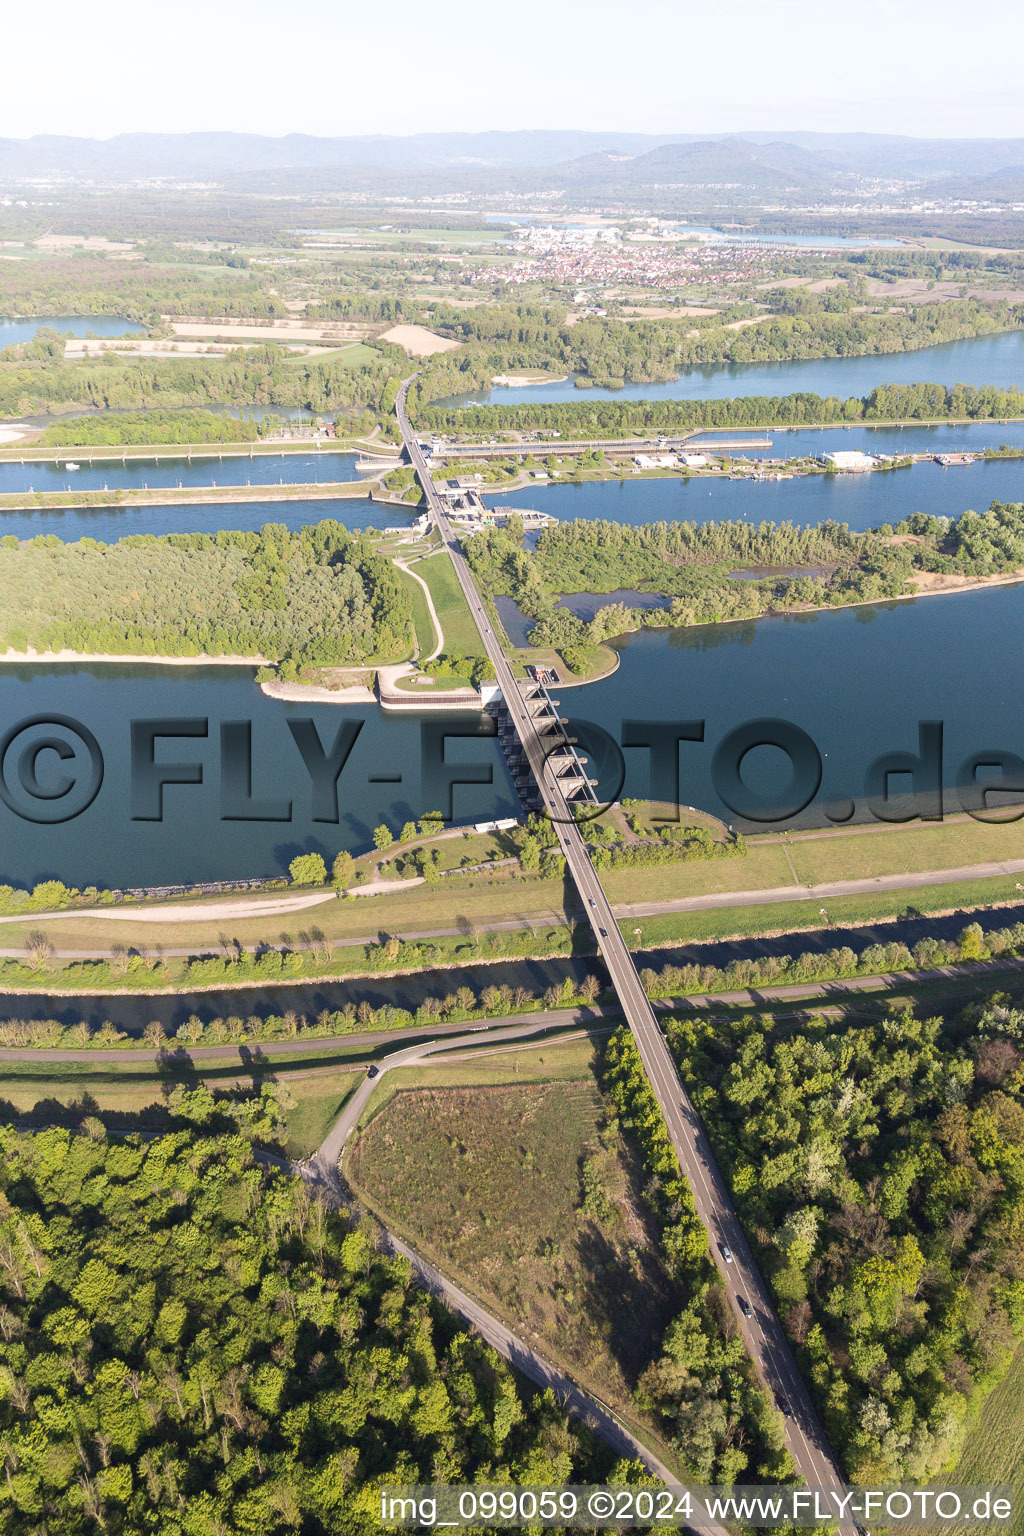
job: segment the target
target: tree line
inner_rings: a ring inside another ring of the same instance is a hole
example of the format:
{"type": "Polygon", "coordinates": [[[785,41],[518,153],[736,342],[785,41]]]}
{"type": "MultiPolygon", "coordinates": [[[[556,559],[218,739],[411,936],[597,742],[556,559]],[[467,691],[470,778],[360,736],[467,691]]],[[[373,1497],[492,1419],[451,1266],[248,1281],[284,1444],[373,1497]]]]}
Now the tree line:
{"type": "MultiPolygon", "coordinates": [[[[572,440],[658,432],[674,434],[734,427],[757,428],[934,420],[982,420],[1018,418],[1024,415],[1024,389],[955,384],[950,386],[923,383],[880,385],[862,397],[823,396],[801,392],[783,396],[742,396],[704,400],[586,400],[533,404],[508,403],[454,407],[424,403],[416,412],[417,423],[439,431],[492,435],[495,431],[543,429],[572,440]]],[[[488,380],[463,385],[467,390],[489,384],[488,380]]]]}
{"type": "Polygon", "coordinates": [[[354,369],[337,362],[318,362],[315,357],[296,359],[279,346],[270,345],[236,349],[210,359],[181,357],[113,359],[103,354],[67,363],[46,349],[45,358],[17,357],[17,347],[0,352],[0,415],[9,416],[88,409],[109,410],[169,409],[217,404],[299,406],[320,413],[393,404],[397,383],[409,370],[409,360],[400,349],[377,345],[377,356],[354,369]]]}
{"type": "Polygon", "coordinates": [[[187,409],[179,411],[161,410],[120,413],[112,418],[108,415],[78,416],[49,425],[37,440],[41,445],[70,446],[102,446],[254,442],[259,438],[260,428],[257,422],[197,409],[187,409]]]}
{"type": "Polygon", "coordinates": [[[0,316],[104,315],[154,326],[162,314],[263,319],[289,315],[281,299],[267,292],[269,280],[249,270],[244,260],[218,261],[214,254],[203,256],[203,266],[221,267],[219,271],[198,270],[182,261],[183,252],[177,255],[174,266],[166,266],[157,250],[150,261],[112,262],[101,256],[83,253],[61,260],[4,262],[0,268],[0,316]]]}

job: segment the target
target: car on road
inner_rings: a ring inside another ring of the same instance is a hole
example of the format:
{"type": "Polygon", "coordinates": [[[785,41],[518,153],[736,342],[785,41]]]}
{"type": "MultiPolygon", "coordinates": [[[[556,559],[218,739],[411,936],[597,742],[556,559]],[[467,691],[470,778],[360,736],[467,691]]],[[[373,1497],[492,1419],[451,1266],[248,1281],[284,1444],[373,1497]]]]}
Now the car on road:
{"type": "Polygon", "coordinates": [[[718,1246],[722,1257],[727,1264],[733,1263],[733,1255],[731,1250],[727,1244],[719,1242],[718,1246]]]}
{"type": "Polygon", "coordinates": [[[605,928],[601,927],[599,930],[600,935],[603,937],[607,937],[607,931],[605,928]]]}
{"type": "Polygon", "coordinates": [[[596,901],[592,896],[589,900],[589,905],[592,907],[596,907],[596,901]]]}
{"type": "Polygon", "coordinates": [[[753,1316],[751,1306],[744,1297],[737,1295],[737,1303],[743,1315],[749,1318],[753,1316]]]}
{"type": "Polygon", "coordinates": [[[369,1079],[375,1079],[379,1074],[379,1067],[375,1065],[371,1065],[368,1070],[367,1077],[369,1079]]]}
{"type": "Polygon", "coordinates": [[[788,1398],[782,1394],[778,1394],[776,1399],[780,1410],[784,1415],[788,1417],[792,1416],[792,1410],[788,1398]]]}

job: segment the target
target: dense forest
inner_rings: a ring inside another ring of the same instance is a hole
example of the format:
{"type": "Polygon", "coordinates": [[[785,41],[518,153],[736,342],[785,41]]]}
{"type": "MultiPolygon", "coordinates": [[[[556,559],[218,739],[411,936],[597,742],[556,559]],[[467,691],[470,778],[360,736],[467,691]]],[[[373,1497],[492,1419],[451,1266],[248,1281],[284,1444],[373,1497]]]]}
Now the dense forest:
{"type": "Polygon", "coordinates": [[[574,440],[648,432],[680,432],[735,427],[807,426],[832,423],[869,424],[895,421],[994,420],[1024,417],[1024,389],[961,385],[947,387],[926,382],[877,386],[866,397],[823,397],[809,392],[782,396],[742,396],[703,400],[586,400],[537,404],[507,403],[446,408],[433,404],[416,412],[419,423],[440,431],[489,435],[500,430],[525,431],[540,428],[574,440]]]}
{"type": "Polygon", "coordinates": [[[505,526],[486,529],[466,541],[466,556],[483,588],[511,597],[535,623],[528,641],[558,648],[572,668],[585,647],[636,628],[715,623],[804,607],[832,607],[891,598],[911,590],[916,571],[984,578],[1024,569],[1024,504],[995,502],[986,513],[966,512],[957,520],[917,513],[901,523],[858,534],[831,520],[819,525],[665,522],[631,526],[596,520],[564,521],[539,533],[534,551],[523,549],[521,520],[512,517],[505,526]],[[655,593],[671,600],[662,608],[631,608],[621,603],[604,605],[588,624],[558,603],[559,597],[572,592],[610,592],[622,588],[655,593]]]}
{"type": "Polygon", "coordinates": [[[161,315],[270,318],[288,316],[289,311],[280,299],[267,292],[268,284],[249,271],[243,257],[229,261],[216,253],[204,253],[204,269],[188,263],[189,252],[173,251],[174,266],[159,260],[163,252],[156,249],[152,261],[124,261],[82,252],[66,259],[0,262],[0,317],[25,317],[69,314],[114,316],[149,325],[158,324],[161,315]]]}
{"type": "MultiPolygon", "coordinates": [[[[8,363],[0,351],[0,417],[84,409],[119,410],[189,407],[217,404],[302,406],[323,413],[355,406],[390,409],[398,380],[410,371],[409,360],[400,349],[377,345],[379,357],[354,369],[341,362],[319,361],[313,356],[298,359],[276,345],[236,349],[210,359],[112,359],[103,355],[67,364],[58,355],[22,357],[8,363]]],[[[22,350],[40,352],[38,342],[22,350]]]]}
{"type": "Polygon", "coordinates": [[[19,545],[12,535],[0,538],[0,650],[71,649],[79,652],[178,656],[235,655],[289,661],[292,673],[297,666],[401,658],[409,648],[411,605],[390,561],[334,520],[290,532],[282,524],[266,524],[259,533],[232,532],[129,536],[110,546],[88,538],[70,545],[49,534],[19,545]]]}
{"type": "Polygon", "coordinates": [[[669,1026],[670,1042],[734,1193],[833,1441],[853,1482],[927,1482],[956,1457],[980,1400],[1006,1368],[1024,1329],[1024,1014],[994,998],[951,1020],[916,1018],[909,1006],[871,1022],[823,1017],[799,1030],[767,1017],[707,1022],[688,1016],[669,1026]]]}
{"type": "Polygon", "coordinates": [[[551,1394],[528,1397],[504,1362],[411,1283],[408,1262],[379,1255],[367,1234],[330,1209],[297,1180],[261,1169],[250,1140],[267,1132],[266,1104],[260,1099],[226,1109],[203,1087],[182,1098],[192,1126],[152,1141],[105,1139],[101,1125],[87,1117],[81,1132],[0,1130],[0,1429],[5,1475],[0,1481],[0,1522],[9,1536],[159,1533],[163,1536],[369,1533],[379,1531],[379,1484],[493,1481],[551,1485],[629,1475],[569,1424],[551,1394]]]}
{"type": "MultiPolygon", "coordinates": [[[[488,385],[493,374],[511,369],[536,368],[575,374],[580,385],[612,385],[667,381],[687,367],[716,363],[738,364],[904,352],[955,340],[1019,328],[1024,322],[1024,308],[969,300],[872,310],[856,303],[854,295],[845,287],[819,295],[804,289],[780,289],[765,297],[775,310],[752,324],[734,328],[728,313],[684,321],[590,317],[568,326],[564,310],[510,304],[447,313],[441,306],[433,314],[431,326],[467,344],[459,351],[439,354],[430,360],[410,393],[410,407],[419,419],[435,421],[421,410],[431,402],[488,385]]],[[[459,412],[463,428],[477,425],[459,412]]]]}
{"type": "Polygon", "coordinates": [[[105,414],[69,418],[48,426],[37,441],[42,445],[101,446],[253,442],[260,436],[259,424],[250,420],[242,420],[228,415],[199,410],[166,411],[122,412],[113,417],[105,414]]]}

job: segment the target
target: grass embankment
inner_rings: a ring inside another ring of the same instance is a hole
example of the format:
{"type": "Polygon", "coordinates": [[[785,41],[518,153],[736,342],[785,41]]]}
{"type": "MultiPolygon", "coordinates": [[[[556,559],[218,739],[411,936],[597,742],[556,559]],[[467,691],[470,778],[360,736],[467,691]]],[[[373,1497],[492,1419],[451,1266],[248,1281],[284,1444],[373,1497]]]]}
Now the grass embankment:
{"type": "MultiPolygon", "coordinates": [[[[1008,1536],[1021,1536],[1024,1531],[1024,1349],[1019,1349],[1007,1374],[986,1400],[981,1411],[978,1423],[969,1434],[960,1458],[947,1480],[951,1485],[973,1485],[983,1488],[1010,1484],[1015,1490],[1015,1517],[1011,1525],[1003,1528],[1008,1536]]],[[[950,1527],[951,1536],[958,1536],[972,1527],[950,1527]]]]}
{"type": "Polygon", "coordinates": [[[633,1401],[633,1389],[646,1366],[661,1354],[661,1339],[683,1300],[663,1269],[642,1196],[643,1170],[620,1131],[607,1125],[603,1100],[594,1080],[594,1045],[588,1040],[488,1056],[487,1060],[388,1074],[380,1102],[345,1160],[346,1173],[364,1203],[525,1339],[617,1410],[670,1462],[675,1459],[633,1401]]]}
{"type": "Polygon", "coordinates": [[[413,623],[418,657],[425,657],[433,651],[436,643],[435,629],[423,589],[419,582],[400,566],[396,565],[396,576],[401,586],[408,592],[412,607],[413,623]]]}
{"type": "MultiPolygon", "coordinates": [[[[1024,858],[1024,824],[991,827],[966,819],[938,825],[769,838],[751,843],[746,857],[607,871],[602,878],[612,902],[623,905],[730,892],[753,892],[792,885],[794,900],[762,905],[737,905],[621,919],[621,928],[633,943],[633,929],[641,925],[643,948],[882,920],[911,913],[922,915],[1018,901],[1015,876],[1009,875],[827,898],[801,896],[788,857],[803,880],[871,877],[1024,858]]],[[[381,933],[409,934],[456,930],[448,940],[434,939],[435,961],[454,965],[481,959],[568,952],[570,936],[564,930],[564,881],[531,877],[514,867],[451,877],[437,886],[421,885],[379,896],[327,902],[290,916],[221,919],[217,910],[237,897],[210,901],[208,920],[178,924],[95,916],[46,921],[38,912],[0,925],[0,945],[17,950],[43,925],[57,947],[85,955],[121,945],[151,954],[158,947],[195,953],[222,953],[224,936],[250,949],[259,944],[301,946],[313,931],[334,942],[374,939],[381,933]],[[525,931],[485,932],[495,924],[515,925],[525,931]]],[[[472,832],[468,838],[444,839],[436,843],[444,869],[509,854],[505,839],[478,839],[472,832]]],[[[369,966],[361,950],[342,948],[319,974],[365,973],[369,966]]],[[[39,987],[61,980],[59,970],[40,976],[39,987]]],[[[580,928],[576,948],[589,944],[589,934],[580,928]]],[[[183,965],[167,957],[180,984],[183,965]]]]}
{"type": "Polygon", "coordinates": [[[960,867],[985,862],[1003,862],[1024,858],[1024,819],[1001,826],[989,825],[965,816],[935,824],[919,822],[900,827],[871,824],[863,828],[785,835],[785,843],[800,883],[814,884],[856,879],[895,873],[960,867]]]}
{"type": "Polygon", "coordinates": [[[31,509],[147,505],[191,505],[245,503],[256,501],[315,501],[333,499],[368,499],[368,483],[355,481],[335,482],[303,482],[287,485],[255,485],[222,487],[144,488],[121,488],[62,492],[0,493],[0,512],[31,509]]]}
{"type": "Polygon", "coordinates": [[[450,654],[476,657],[485,655],[484,649],[474,620],[461,589],[453,566],[447,553],[441,552],[417,563],[416,572],[427,584],[444,633],[444,650],[450,654]]]}

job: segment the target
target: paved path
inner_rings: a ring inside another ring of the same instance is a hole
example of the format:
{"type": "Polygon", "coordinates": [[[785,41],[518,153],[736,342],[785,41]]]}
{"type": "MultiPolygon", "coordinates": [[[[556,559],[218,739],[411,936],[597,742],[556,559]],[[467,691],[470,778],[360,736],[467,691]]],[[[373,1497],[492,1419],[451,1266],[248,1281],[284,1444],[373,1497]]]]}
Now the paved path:
{"type": "MultiPolygon", "coordinates": [[[[480,1336],[523,1375],[544,1389],[551,1388],[562,1407],[584,1423],[600,1439],[622,1456],[641,1460],[664,1484],[679,1486],[679,1478],[627,1429],[613,1412],[511,1331],[508,1327],[451,1281],[395,1234],[385,1230],[384,1242],[387,1248],[410,1263],[424,1287],[471,1326],[480,1336]]],[[[726,1536],[721,1526],[699,1527],[710,1536],[726,1536]]]]}

